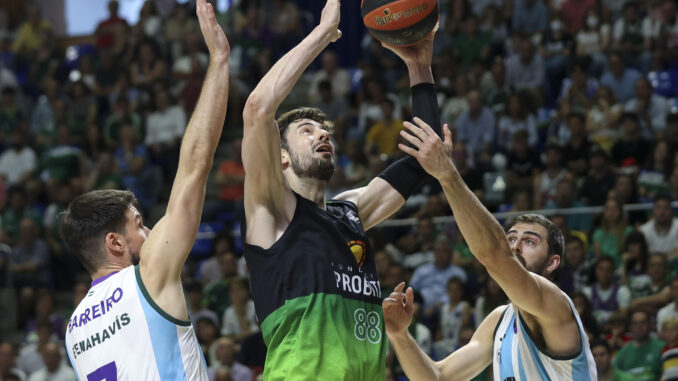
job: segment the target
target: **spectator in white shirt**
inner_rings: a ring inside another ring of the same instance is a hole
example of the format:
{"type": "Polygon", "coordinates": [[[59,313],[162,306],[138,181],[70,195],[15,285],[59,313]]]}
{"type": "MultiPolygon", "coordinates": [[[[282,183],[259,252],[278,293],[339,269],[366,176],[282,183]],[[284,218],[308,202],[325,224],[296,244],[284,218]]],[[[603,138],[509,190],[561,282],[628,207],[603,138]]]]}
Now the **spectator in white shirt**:
{"type": "Polygon", "coordinates": [[[14,185],[22,182],[29,178],[37,168],[37,158],[34,150],[30,147],[25,145],[23,134],[20,132],[15,132],[11,138],[11,145],[8,149],[4,151],[0,157],[0,174],[5,177],[9,185],[14,185]]]}
{"type": "Polygon", "coordinates": [[[672,300],[672,302],[660,309],[657,314],[657,332],[660,333],[661,331],[662,325],[666,320],[670,318],[674,318],[678,319],[678,278],[674,278],[670,284],[670,293],[672,300]]]}
{"type": "Polygon", "coordinates": [[[649,81],[645,78],[639,78],[635,83],[634,91],[636,96],[628,101],[625,106],[625,111],[634,112],[638,115],[643,133],[647,137],[654,137],[657,133],[665,131],[666,126],[666,116],[669,110],[669,106],[665,97],[653,93],[652,87],[649,81]]]}
{"type": "Polygon", "coordinates": [[[61,347],[55,343],[47,343],[41,353],[45,366],[30,375],[29,381],[75,381],[76,377],[74,371],[62,360],[61,347]]]}
{"type": "Polygon", "coordinates": [[[651,220],[642,225],[639,229],[644,235],[648,244],[648,248],[650,253],[660,252],[669,254],[678,248],[678,219],[673,217],[670,200],[667,196],[660,196],[655,199],[652,216],[651,220]]]}
{"type": "Polygon", "coordinates": [[[161,165],[165,171],[166,180],[170,182],[173,180],[177,167],[180,142],[186,127],[186,115],[184,109],[179,105],[170,103],[170,94],[163,86],[157,86],[154,92],[155,96],[155,111],[148,115],[146,125],[147,130],[146,133],[145,144],[149,147],[156,162],[161,165]]]}
{"type": "Polygon", "coordinates": [[[321,57],[321,62],[322,68],[314,73],[312,79],[309,89],[309,99],[312,104],[320,101],[320,96],[318,86],[320,82],[325,80],[330,81],[334,97],[338,98],[345,99],[351,90],[351,79],[347,70],[338,67],[337,55],[332,51],[325,51],[321,57]]]}

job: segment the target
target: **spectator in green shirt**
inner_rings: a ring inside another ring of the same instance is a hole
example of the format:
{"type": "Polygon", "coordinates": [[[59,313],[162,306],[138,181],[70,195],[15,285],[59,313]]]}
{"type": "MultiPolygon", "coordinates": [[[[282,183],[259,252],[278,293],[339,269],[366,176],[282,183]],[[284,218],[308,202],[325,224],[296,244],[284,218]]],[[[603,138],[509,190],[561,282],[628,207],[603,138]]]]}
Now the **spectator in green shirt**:
{"type": "Polygon", "coordinates": [[[460,55],[462,64],[467,68],[471,66],[470,65],[475,59],[479,58],[484,61],[488,60],[490,52],[491,35],[487,32],[479,30],[477,18],[473,15],[469,15],[466,19],[463,30],[456,36],[453,43],[453,47],[460,55]]]}
{"type": "Polygon", "coordinates": [[[662,374],[661,359],[661,352],[665,345],[665,342],[649,336],[650,329],[649,318],[647,312],[640,310],[635,312],[631,315],[630,322],[630,329],[633,340],[627,343],[619,352],[614,362],[614,366],[631,374],[636,381],[650,381],[659,380],[662,374]]]}
{"type": "Polygon", "coordinates": [[[593,242],[595,257],[599,258],[603,255],[607,255],[613,258],[615,262],[615,268],[619,268],[621,264],[621,253],[625,239],[634,230],[627,222],[622,210],[621,205],[616,199],[609,198],[605,203],[600,227],[593,232],[593,242]]]}
{"type": "Polygon", "coordinates": [[[612,366],[611,360],[612,354],[609,344],[603,340],[599,340],[591,343],[591,348],[597,370],[598,378],[599,381],[634,381],[634,377],[628,373],[620,370],[612,366]]]}

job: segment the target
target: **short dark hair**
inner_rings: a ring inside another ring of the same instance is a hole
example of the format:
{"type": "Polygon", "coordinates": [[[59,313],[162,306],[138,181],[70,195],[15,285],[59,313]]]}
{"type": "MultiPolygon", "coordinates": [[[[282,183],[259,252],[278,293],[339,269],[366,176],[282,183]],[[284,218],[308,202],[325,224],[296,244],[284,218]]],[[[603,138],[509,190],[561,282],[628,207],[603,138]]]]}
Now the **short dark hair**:
{"type": "Polygon", "coordinates": [[[137,200],[132,192],[118,190],[95,190],[82,195],[75,198],[61,215],[60,222],[60,233],[62,238],[88,272],[95,273],[103,263],[103,245],[105,235],[110,232],[123,233],[126,220],[126,212],[130,206],[137,206],[137,200]]]}
{"type": "Polygon", "coordinates": [[[549,250],[549,255],[559,255],[561,258],[561,263],[564,258],[565,250],[565,240],[562,232],[558,226],[542,215],[536,214],[522,214],[508,221],[505,226],[505,232],[508,233],[513,226],[519,223],[530,224],[537,224],[543,226],[547,232],[547,242],[549,250]]]}
{"type": "Polygon", "coordinates": [[[601,255],[596,262],[595,267],[596,269],[598,266],[598,265],[604,262],[608,262],[612,264],[613,267],[615,267],[615,262],[614,258],[609,255],[601,255]]]}
{"type": "Polygon", "coordinates": [[[605,348],[608,353],[611,353],[611,348],[607,341],[602,339],[597,339],[592,341],[590,346],[591,350],[596,347],[601,346],[605,348]]]}
{"type": "Polygon", "coordinates": [[[570,112],[567,117],[567,119],[568,121],[574,118],[575,119],[577,119],[580,123],[584,124],[585,122],[585,117],[582,113],[578,112],[570,112]]]}
{"type": "Polygon", "coordinates": [[[661,201],[665,201],[666,202],[670,205],[672,201],[670,197],[668,195],[664,194],[659,194],[654,198],[653,203],[655,205],[661,201]]]}
{"type": "Polygon", "coordinates": [[[286,131],[290,124],[298,120],[305,119],[309,119],[317,122],[325,126],[331,134],[332,133],[333,123],[327,120],[327,115],[318,108],[306,107],[302,107],[287,112],[279,116],[276,121],[280,134],[282,148],[288,149],[286,137],[286,131]]]}

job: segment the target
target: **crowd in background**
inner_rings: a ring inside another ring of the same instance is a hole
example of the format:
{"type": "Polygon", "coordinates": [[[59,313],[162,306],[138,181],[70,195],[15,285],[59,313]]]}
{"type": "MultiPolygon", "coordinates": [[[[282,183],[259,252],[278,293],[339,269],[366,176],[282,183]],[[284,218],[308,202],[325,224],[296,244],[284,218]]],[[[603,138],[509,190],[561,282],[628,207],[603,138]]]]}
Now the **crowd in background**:
{"type": "MultiPolygon", "coordinates": [[[[670,202],[678,199],[678,9],[675,0],[440,0],[440,28],[435,40],[433,69],[443,121],[454,130],[453,160],[468,186],[492,212],[600,206],[603,213],[549,214],[566,236],[566,252],[556,281],[571,298],[591,340],[600,380],[651,380],[678,375],[678,223],[670,202]],[[624,204],[653,203],[651,211],[624,211],[624,204]]],[[[63,332],[72,310],[86,294],[91,280],[59,239],[58,216],[75,196],[94,189],[113,188],[133,190],[149,221],[162,215],[177,164],[181,138],[200,91],[209,58],[191,4],[176,4],[168,15],[160,16],[152,1],[146,1],[134,26],[118,15],[117,1],[108,3],[109,17],[100,22],[90,38],[66,45],[31,0],[0,11],[0,380],[74,380],[63,349],[63,332]]],[[[185,292],[191,317],[213,380],[251,380],[263,370],[265,350],[252,302],[239,238],[244,172],[240,158],[241,113],[248,94],[276,60],[298,42],[315,24],[313,14],[290,0],[240,1],[218,17],[231,43],[229,109],[204,211],[202,232],[184,271],[185,292]]],[[[404,228],[375,228],[369,233],[383,293],[404,279],[415,289],[417,306],[411,332],[428,354],[439,360],[467,342],[482,319],[497,306],[508,302],[505,295],[469,251],[455,225],[435,225],[432,218],[451,214],[438,184],[429,180],[397,215],[416,218],[416,225],[404,228]]],[[[328,186],[328,197],[350,188],[363,186],[403,153],[396,149],[403,120],[410,119],[409,80],[403,63],[366,33],[359,47],[359,61],[341,66],[342,57],[331,49],[321,54],[285,102],[281,112],[301,105],[321,108],[334,123],[335,172],[328,186]]],[[[403,376],[392,353],[387,362],[387,380],[403,376]]],[[[477,379],[490,379],[487,371],[477,379]]]]}

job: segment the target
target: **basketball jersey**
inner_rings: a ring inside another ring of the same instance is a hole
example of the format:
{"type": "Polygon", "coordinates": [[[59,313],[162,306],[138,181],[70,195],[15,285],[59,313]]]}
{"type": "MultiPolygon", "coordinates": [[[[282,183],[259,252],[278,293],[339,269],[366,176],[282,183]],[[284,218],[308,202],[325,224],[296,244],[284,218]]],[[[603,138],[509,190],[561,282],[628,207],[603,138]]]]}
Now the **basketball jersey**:
{"type": "MultiPolygon", "coordinates": [[[[251,287],[257,315],[265,342],[268,348],[264,372],[264,380],[347,380],[382,381],[385,377],[385,338],[381,298],[381,290],[372,253],[355,205],[344,201],[329,201],[325,211],[314,203],[296,194],[297,204],[293,218],[282,236],[268,249],[243,243],[243,250],[251,277],[251,287]]],[[[242,237],[246,237],[246,228],[244,223],[242,237]]]]}
{"type": "Polygon", "coordinates": [[[563,380],[586,381],[592,381],[597,380],[597,371],[586,333],[570,298],[566,296],[577,323],[581,339],[581,350],[576,356],[568,357],[558,357],[548,355],[538,348],[532,338],[528,327],[515,311],[513,304],[509,305],[503,313],[495,331],[494,338],[493,364],[494,380],[499,381],[563,380]]]}
{"type": "Polygon", "coordinates": [[[194,331],[189,321],[183,321],[172,317],[158,307],[144,287],[137,264],[94,281],[86,296],[80,303],[69,320],[65,338],[68,355],[79,380],[95,381],[134,380],[208,380],[205,361],[194,331]]]}

